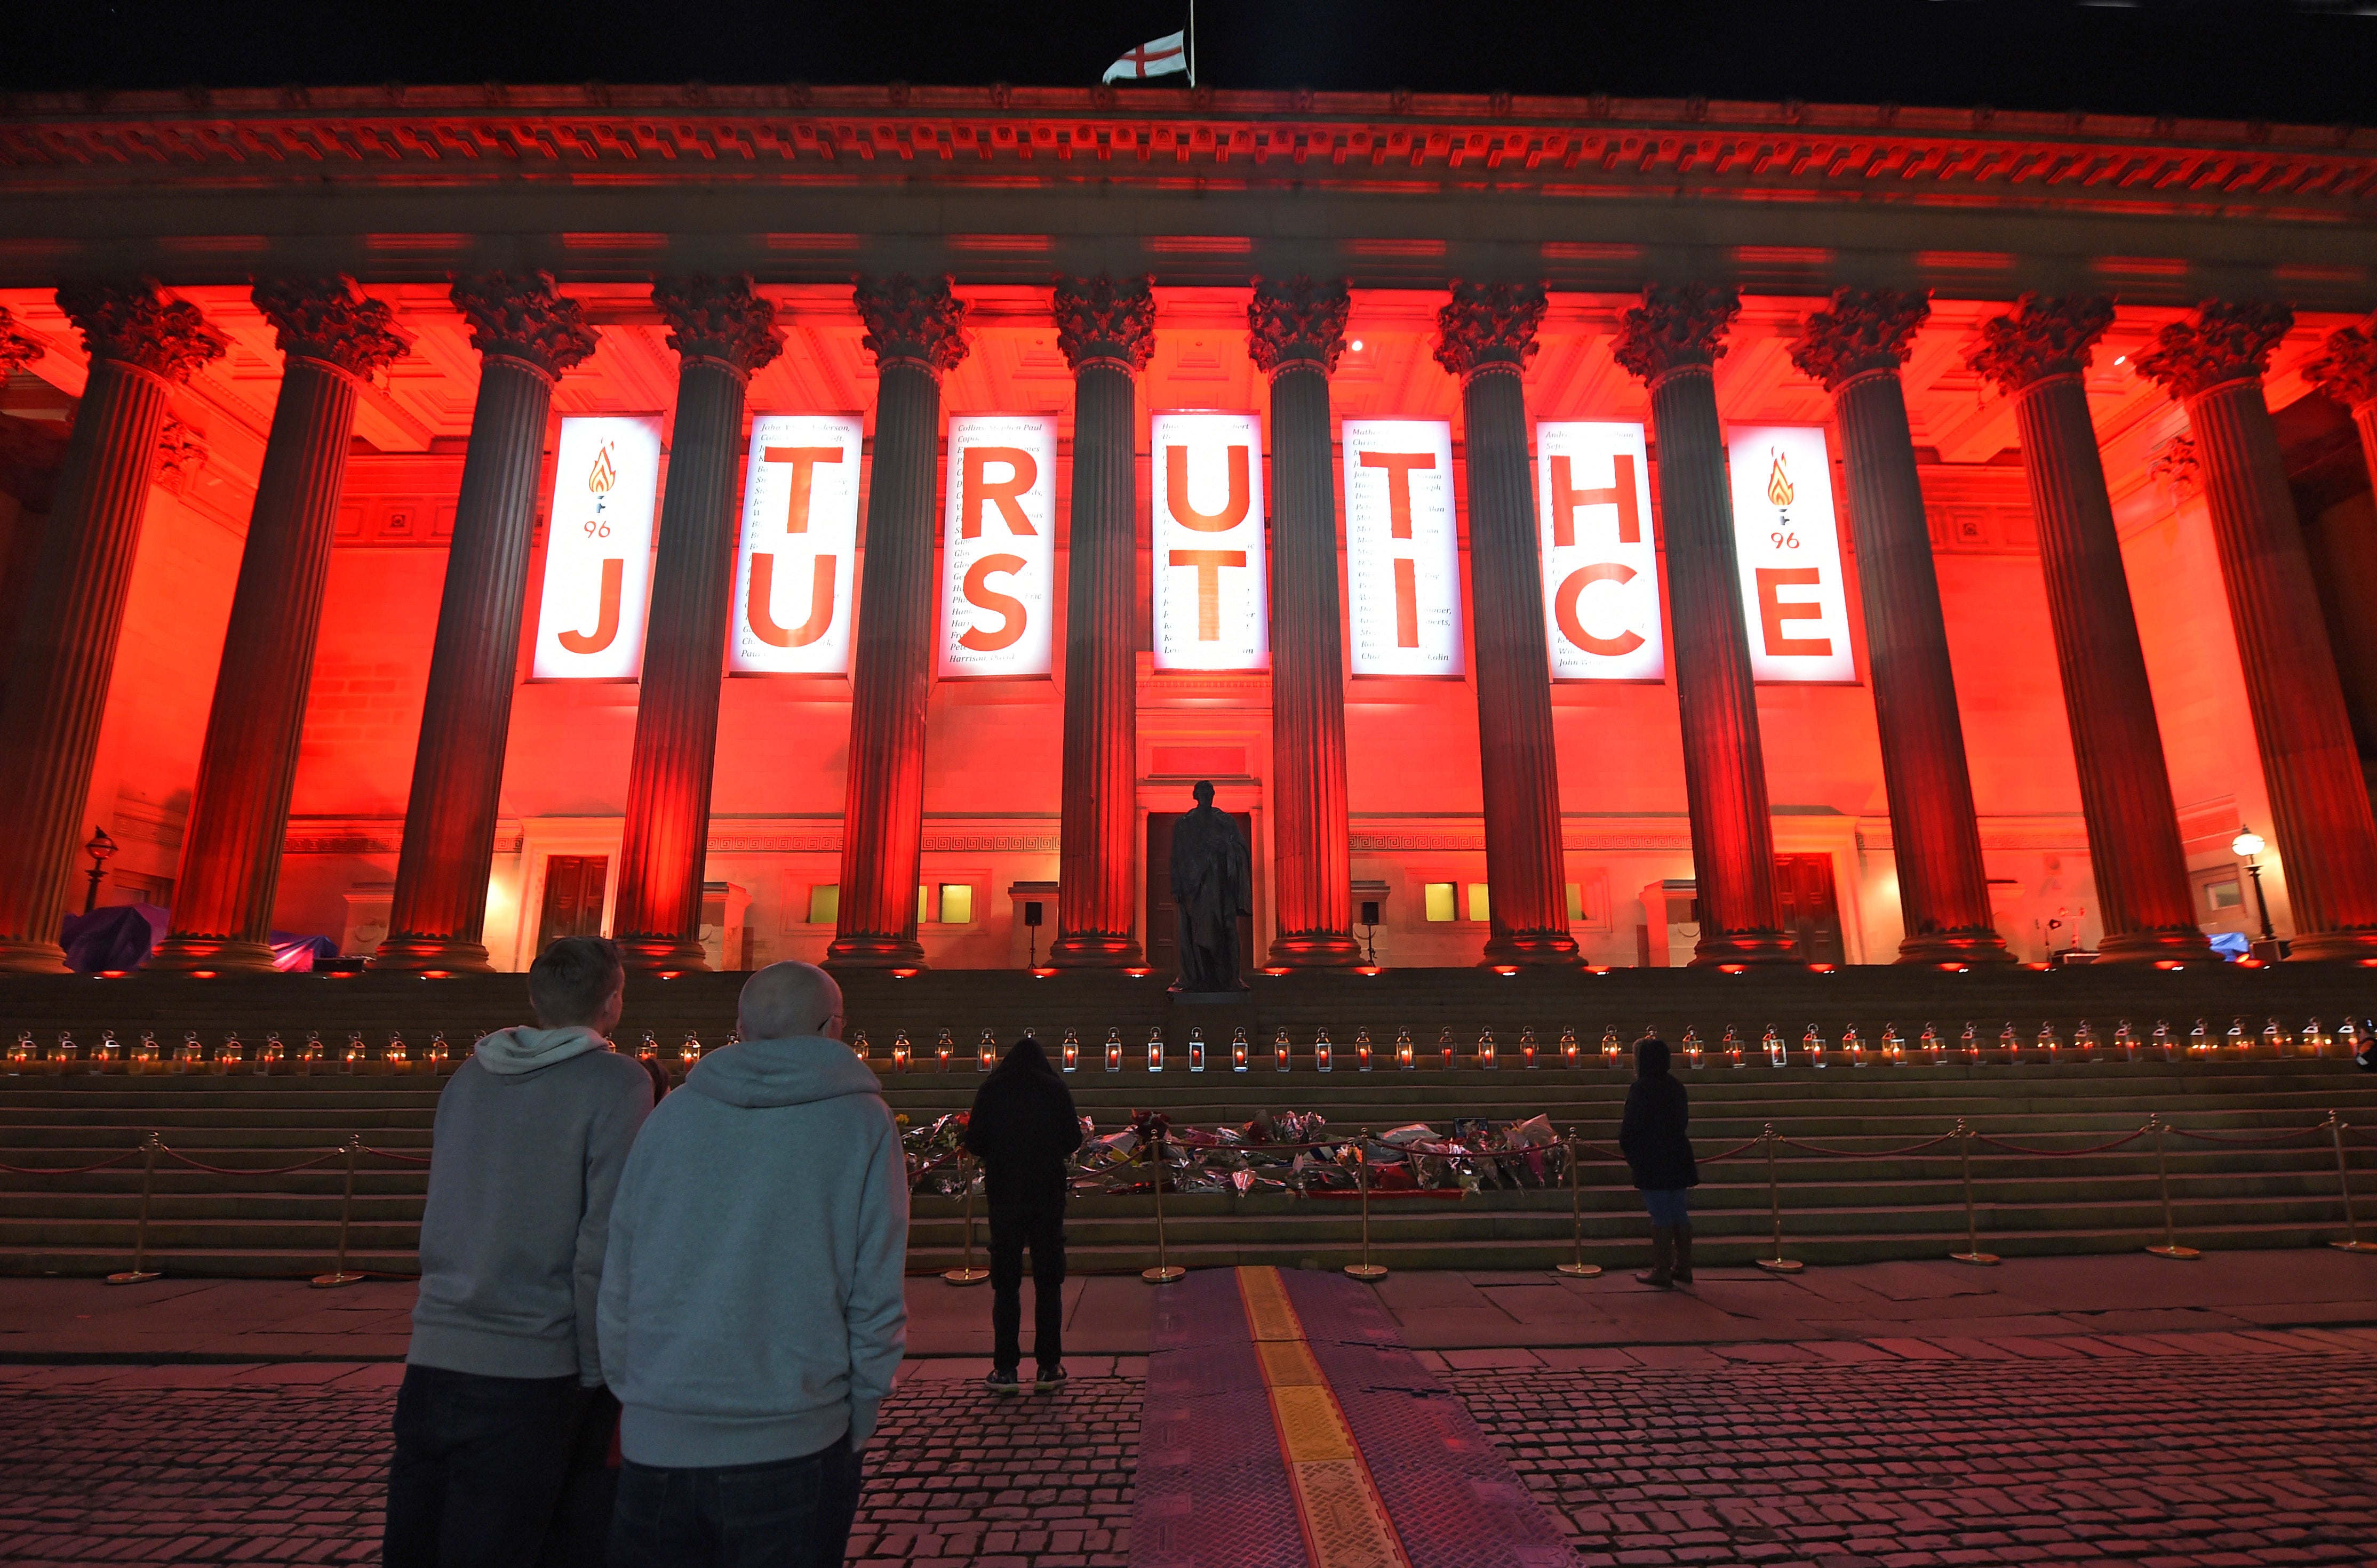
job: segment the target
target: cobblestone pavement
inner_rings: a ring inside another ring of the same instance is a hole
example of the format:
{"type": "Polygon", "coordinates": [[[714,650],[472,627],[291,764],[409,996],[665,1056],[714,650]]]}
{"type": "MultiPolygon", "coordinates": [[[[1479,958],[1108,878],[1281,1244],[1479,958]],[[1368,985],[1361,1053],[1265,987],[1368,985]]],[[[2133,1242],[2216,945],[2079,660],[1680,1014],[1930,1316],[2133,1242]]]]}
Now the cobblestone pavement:
{"type": "Polygon", "coordinates": [[[1746,1563],[1845,1568],[2046,1562],[2134,1563],[2145,1568],[2377,1562],[2377,1354],[2156,1355],[1910,1360],[1878,1351],[1857,1362],[1651,1366],[1456,1372],[1450,1380],[1536,1496],[1557,1512],[1586,1564],[1746,1563]]]}
{"type": "MultiPolygon", "coordinates": [[[[28,1568],[112,1562],[376,1562],[397,1366],[339,1366],[6,1369],[0,1383],[0,1562],[28,1568]]],[[[970,1380],[912,1376],[887,1404],[870,1456],[851,1560],[925,1568],[967,1562],[1030,1568],[1118,1568],[1126,1562],[1141,1383],[1136,1377],[1082,1377],[1056,1394],[997,1400],[970,1380]]]]}

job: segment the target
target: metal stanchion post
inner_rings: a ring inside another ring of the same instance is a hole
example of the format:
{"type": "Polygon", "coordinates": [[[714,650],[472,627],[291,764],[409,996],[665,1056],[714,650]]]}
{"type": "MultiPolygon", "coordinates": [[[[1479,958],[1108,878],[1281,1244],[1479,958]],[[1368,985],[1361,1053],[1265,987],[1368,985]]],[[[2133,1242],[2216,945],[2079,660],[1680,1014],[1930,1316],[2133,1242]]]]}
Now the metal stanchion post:
{"type": "Polygon", "coordinates": [[[316,1289],[340,1288],[362,1280],[364,1277],[361,1272],[351,1272],[346,1268],[356,1164],[361,1146],[360,1134],[352,1134],[344,1146],[347,1158],[337,1261],[333,1271],[314,1277],[309,1283],[316,1289]]]}
{"type": "Polygon", "coordinates": [[[2377,1243],[2364,1242],[2359,1238],[2349,1182],[2349,1174],[2341,1136],[2346,1125],[2332,1109],[2326,1122],[2333,1139],[2338,1170],[2340,1189],[2348,1239],[2329,1243],[2334,1249],[2360,1253],[2377,1253],[2377,1243]]]}
{"type": "Polygon", "coordinates": [[[1159,1253],[1158,1266],[1141,1271],[1141,1278],[1148,1283],[1160,1285],[1176,1282],[1185,1276],[1185,1269],[1169,1265],[1163,1208],[1163,1192],[1165,1171],[1163,1151],[1164,1139],[1160,1133],[1150,1140],[1148,1147],[1150,1160],[1153,1170],[1153,1189],[1155,1225],[1159,1253]]]}
{"type": "Polygon", "coordinates": [[[2193,1260],[2201,1255],[2199,1250],[2179,1245],[2176,1241],[2174,1215],[2164,1150],[2163,1127],[2157,1113],[2149,1112],[2148,1129],[2154,1135],[2159,1189],[2166,1223],[2166,1241],[2159,1245],[2150,1245],[2144,1250],[2155,1255],[2179,1260],[2193,1260]]]}
{"type": "Polygon", "coordinates": [[[1360,1197],[1362,1255],[1360,1264],[1345,1265],[1344,1272],[1351,1277],[1367,1282],[1375,1281],[1387,1276],[1390,1271],[1387,1266],[1372,1263],[1370,1253],[1368,1191],[1367,1170],[1367,1145],[1369,1135],[1368,1128],[1363,1128],[1356,1145],[1357,1187],[1360,1197]]]}
{"type": "Polygon", "coordinates": [[[1965,1253],[1951,1253],[1952,1261],[1978,1265],[1995,1265],[2001,1261],[1998,1255],[1982,1252],[1978,1247],[1977,1218],[1970,1164],[1970,1146],[1975,1134],[1960,1117],[1952,1134],[1957,1139],[1960,1149],[1965,1206],[1967,1213],[1968,1248],[1965,1253]]]}
{"type": "Polygon", "coordinates": [[[105,1282],[111,1285],[124,1285],[150,1281],[161,1277],[161,1272],[149,1270],[145,1266],[146,1232],[149,1218],[156,1156],[161,1147],[161,1137],[152,1130],[143,1143],[144,1158],[142,1194],[136,1238],[136,1248],[132,1269],[109,1275],[105,1282]]]}
{"type": "Polygon", "coordinates": [[[1572,1134],[1564,1142],[1571,1202],[1572,1242],[1573,1253],[1571,1261],[1554,1265],[1554,1273],[1570,1277],[1585,1278],[1597,1277],[1602,1271],[1600,1265],[1585,1263],[1582,1249],[1581,1193],[1579,1183],[1579,1163],[1576,1141],[1572,1134]]]}
{"type": "Polygon", "coordinates": [[[961,1155],[960,1165],[964,1189],[964,1247],[963,1263],[961,1267],[945,1271],[942,1276],[946,1283],[954,1286],[973,1286],[988,1278],[988,1272],[973,1267],[974,1207],[973,1204],[974,1172],[972,1158],[961,1155]]]}
{"type": "Polygon", "coordinates": [[[1773,1222],[1774,1257],[1754,1260],[1757,1267],[1773,1273],[1792,1274],[1802,1271],[1804,1265],[1802,1262],[1786,1257],[1783,1253],[1783,1225],[1779,1199],[1779,1183],[1776,1168],[1776,1149],[1780,1136],[1770,1123],[1764,1125],[1762,1135],[1767,1150],[1770,1183],[1770,1202],[1773,1222]]]}

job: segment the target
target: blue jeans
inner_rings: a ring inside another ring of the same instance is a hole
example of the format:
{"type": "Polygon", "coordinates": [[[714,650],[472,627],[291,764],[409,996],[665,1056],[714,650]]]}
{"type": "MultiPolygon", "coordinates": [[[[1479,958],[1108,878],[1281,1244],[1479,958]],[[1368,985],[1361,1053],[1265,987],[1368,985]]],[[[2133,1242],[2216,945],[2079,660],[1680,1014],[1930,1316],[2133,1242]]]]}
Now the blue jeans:
{"type": "Polygon", "coordinates": [[[620,1475],[608,1555],[609,1568],[841,1568],[860,1493],[862,1461],[846,1436],[827,1449],[794,1459],[747,1466],[669,1469],[626,1461],[620,1475]]]}
{"type": "Polygon", "coordinates": [[[1642,1189],[1641,1194],[1653,1223],[1656,1227],[1673,1229],[1689,1223],[1687,1202],[1688,1189],[1678,1188],[1662,1190],[1642,1189]]]}

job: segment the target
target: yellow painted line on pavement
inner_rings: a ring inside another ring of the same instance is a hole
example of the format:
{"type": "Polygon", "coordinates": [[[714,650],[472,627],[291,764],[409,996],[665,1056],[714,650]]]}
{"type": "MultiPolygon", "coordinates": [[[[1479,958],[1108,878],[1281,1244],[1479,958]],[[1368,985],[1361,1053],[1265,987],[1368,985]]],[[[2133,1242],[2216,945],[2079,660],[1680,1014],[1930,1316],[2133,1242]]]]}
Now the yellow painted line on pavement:
{"type": "Polygon", "coordinates": [[[1239,1267],[1236,1273],[1312,1568],[1412,1568],[1332,1386],[1312,1354],[1301,1323],[1275,1267],[1239,1267]]]}

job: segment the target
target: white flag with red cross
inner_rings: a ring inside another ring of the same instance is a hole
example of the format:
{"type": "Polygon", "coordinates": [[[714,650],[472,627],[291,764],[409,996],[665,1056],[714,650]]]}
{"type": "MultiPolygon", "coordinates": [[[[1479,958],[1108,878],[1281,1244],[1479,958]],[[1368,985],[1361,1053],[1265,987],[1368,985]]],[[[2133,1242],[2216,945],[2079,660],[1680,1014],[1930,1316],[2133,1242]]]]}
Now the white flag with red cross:
{"type": "Polygon", "coordinates": [[[1185,30],[1149,42],[1124,54],[1107,68],[1101,81],[1108,84],[1120,80],[1143,80],[1155,76],[1185,72],[1188,69],[1187,39],[1185,30]]]}

